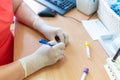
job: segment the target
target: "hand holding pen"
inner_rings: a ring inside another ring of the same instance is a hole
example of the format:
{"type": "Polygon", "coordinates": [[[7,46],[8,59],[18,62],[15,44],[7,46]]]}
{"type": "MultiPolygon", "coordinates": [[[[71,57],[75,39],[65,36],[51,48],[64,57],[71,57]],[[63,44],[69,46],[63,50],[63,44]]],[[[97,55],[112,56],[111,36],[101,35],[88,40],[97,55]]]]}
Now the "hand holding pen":
{"type": "MultiPolygon", "coordinates": [[[[48,41],[44,39],[40,39],[39,41],[40,43],[48,45],[52,47],[53,46],[55,45],[48,42],[48,41]]],[[[61,42],[58,36],[55,36],[55,41],[56,39],[57,43],[61,42]]]]}
{"type": "Polygon", "coordinates": [[[39,42],[43,44],[46,44],[41,46],[34,52],[34,53],[30,55],[19,60],[23,67],[25,72],[25,76],[27,76],[44,67],[47,66],[51,65],[57,62],[57,61],[63,59],[61,58],[65,58],[64,57],[65,44],[62,42],[55,44],[54,42],[50,42],[50,44],[47,40],[41,39],[39,42]]]}
{"type": "Polygon", "coordinates": [[[44,39],[40,39],[39,41],[40,43],[48,45],[52,47],[53,46],[55,45],[48,43],[48,41],[44,39]]]}

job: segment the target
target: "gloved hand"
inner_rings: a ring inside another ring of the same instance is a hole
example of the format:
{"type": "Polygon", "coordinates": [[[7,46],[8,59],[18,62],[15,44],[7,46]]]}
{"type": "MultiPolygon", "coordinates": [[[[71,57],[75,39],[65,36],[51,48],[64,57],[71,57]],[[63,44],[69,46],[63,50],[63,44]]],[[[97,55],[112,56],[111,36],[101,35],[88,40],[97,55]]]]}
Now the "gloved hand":
{"type": "Polygon", "coordinates": [[[56,44],[54,43],[52,43],[56,45],[52,46],[52,47],[48,45],[44,45],[44,44],[32,54],[19,60],[22,65],[24,70],[25,70],[25,77],[26,77],[31,74],[40,69],[46,66],[51,65],[55,63],[59,60],[64,57],[64,53],[65,45],[63,42],[61,42],[56,44]]]}
{"type": "Polygon", "coordinates": [[[48,25],[43,21],[40,19],[36,19],[38,20],[35,20],[33,25],[35,28],[36,29],[40,32],[49,40],[56,40],[55,37],[57,36],[58,37],[60,41],[64,42],[66,45],[68,42],[68,36],[65,32],[64,33],[62,29],[54,27],[48,25]]]}

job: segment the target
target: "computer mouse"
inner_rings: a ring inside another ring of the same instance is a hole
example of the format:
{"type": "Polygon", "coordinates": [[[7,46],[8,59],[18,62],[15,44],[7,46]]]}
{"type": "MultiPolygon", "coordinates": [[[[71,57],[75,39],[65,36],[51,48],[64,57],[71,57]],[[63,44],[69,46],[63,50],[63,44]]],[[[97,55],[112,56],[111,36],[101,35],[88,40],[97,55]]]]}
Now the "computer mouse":
{"type": "Polygon", "coordinates": [[[56,11],[52,9],[48,8],[45,9],[37,14],[40,16],[43,17],[55,17],[56,13],[56,11]]]}

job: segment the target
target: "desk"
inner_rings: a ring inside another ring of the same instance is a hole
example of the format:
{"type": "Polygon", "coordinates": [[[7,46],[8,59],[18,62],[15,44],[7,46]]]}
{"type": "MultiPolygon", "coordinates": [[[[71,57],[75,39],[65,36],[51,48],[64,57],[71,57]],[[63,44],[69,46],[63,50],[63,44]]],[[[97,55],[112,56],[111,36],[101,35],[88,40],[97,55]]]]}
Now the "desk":
{"type": "MultiPolygon", "coordinates": [[[[48,24],[53,26],[60,27],[66,32],[68,33],[69,37],[69,43],[65,51],[65,58],[62,60],[51,66],[47,67],[44,68],[31,75],[24,80],[80,80],[83,70],[86,66],[87,67],[90,69],[89,75],[88,73],[86,80],[109,80],[109,78],[104,68],[104,64],[106,64],[106,58],[108,57],[106,53],[99,42],[97,41],[93,41],[82,25],[82,24],[78,22],[73,19],[64,17],[59,15],[55,16],[57,17],[49,18],[43,18],[48,24]],[[85,44],[84,46],[85,41],[89,41],[91,44],[91,58],[89,59],[87,58],[86,53],[86,49],[85,44]]],[[[16,23],[16,27],[15,29],[16,33],[15,36],[15,40],[14,49],[15,47],[14,54],[14,60],[16,60],[24,56],[26,56],[34,52],[37,48],[41,46],[42,45],[38,43],[38,40],[43,37],[41,34],[33,30],[32,30],[26,26],[19,23],[16,23]]],[[[87,16],[77,11],[77,9],[74,9],[64,15],[66,16],[70,16],[75,18],[79,20],[85,20],[89,18],[89,16],[87,16]]],[[[45,8],[45,7],[32,0],[25,0],[27,3],[36,13],[41,10],[45,8]]],[[[92,18],[96,18],[98,16],[96,15],[92,18]]]]}

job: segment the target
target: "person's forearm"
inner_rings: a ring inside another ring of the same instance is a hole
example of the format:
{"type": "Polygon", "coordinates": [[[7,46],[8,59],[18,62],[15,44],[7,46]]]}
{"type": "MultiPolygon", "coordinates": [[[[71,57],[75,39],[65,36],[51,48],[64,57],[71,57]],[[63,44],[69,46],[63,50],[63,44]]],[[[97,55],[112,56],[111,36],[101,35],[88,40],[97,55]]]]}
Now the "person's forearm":
{"type": "Polygon", "coordinates": [[[24,72],[23,68],[20,63],[21,62],[18,61],[11,63],[7,65],[1,66],[0,67],[0,80],[23,80],[24,76],[24,72]]]}
{"type": "Polygon", "coordinates": [[[17,9],[15,13],[15,15],[18,21],[22,22],[23,24],[28,25],[28,26],[33,28],[39,31],[40,33],[41,31],[42,26],[46,25],[46,23],[41,19],[40,18],[35,12],[34,13],[32,9],[30,9],[30,7],[24,2],[22,2],[17,9]],[[34,24],[38,19],[39,23],[39,29],[38,26],[34,26],[34,24]]]}

